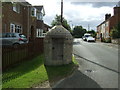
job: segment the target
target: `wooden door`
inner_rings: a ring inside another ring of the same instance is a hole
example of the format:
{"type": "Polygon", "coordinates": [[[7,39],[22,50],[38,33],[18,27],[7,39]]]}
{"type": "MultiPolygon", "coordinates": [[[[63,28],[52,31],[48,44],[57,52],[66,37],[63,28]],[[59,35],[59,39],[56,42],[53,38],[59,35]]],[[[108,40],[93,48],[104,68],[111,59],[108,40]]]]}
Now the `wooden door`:
{"type": "Polygon", "coordinates": [[[56,39],[52,39],[52,47],[53,45],[52,50],[52,56],[53,60],[63,60],[63,51],[64,47],[63,49],[64,40],[62,39],[58,39],[54,38],[56,39]]]}

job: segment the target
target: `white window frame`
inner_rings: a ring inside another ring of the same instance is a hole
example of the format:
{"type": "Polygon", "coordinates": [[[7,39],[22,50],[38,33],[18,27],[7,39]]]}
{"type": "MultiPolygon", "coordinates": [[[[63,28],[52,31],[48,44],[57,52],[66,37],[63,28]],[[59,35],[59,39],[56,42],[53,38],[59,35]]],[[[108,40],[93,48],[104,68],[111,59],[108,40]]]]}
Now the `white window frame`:
{"type": "Polygon", "coordinates": [[[22,26],[20,25],[15,24],[11,23],[10,26],[10,32],[15,33],[22,33],[22,26]]]}
{"type": "Polygon", "coordinates": [[[15,30],[16,33],[22,33],[22,27],[20,25],[16,25],[15,30]]]}
{"type": "Polygon", "coordinates": [[[20,13],[20,5],[16,3],[13,3],[13,11],[18,12],[16,13],[20,13]]]}
{"type": "Polygon", "coordinates": [[[109,26],[109,22],[107,20],[106,25],[107,28],[109,26]]]}
{"type": "Polygon", "coordinates": [[[43,17],[42,13],[38,12],[37,13],[37,20],[43,20],[43,17]]]}
{"type": "Polygon", "coordinates": [[[15,24],[11,23],[10,26],[10,32],[15,32],[15,24]]]}
{"type": "Polygon", "coordinates": [[[39,16],[40,18],[40,13],[38,11],[37,13],[37,20],[40,20],[39,16]]]}
{"type": "Polygon", "coordinates": [[[40,13],[40,20],[43,20],[43,15],[44,14],[40,13]]]}
{"type": "Polygon", "coordinates": [[[106,38],[107,38],[111,37],[109,35],[109,31],[107,29],[106,34],[106,38]]]}
{"type": "Polygon", "coordinates": [[[46,33],[43,33],[43,29],[36,29],[36,37],[39,37],[37,38],[41,37],[45,37],[46,33]]]}
{"type": "Polygon", "coordinates": [[[33,7],[31,9],[31,16],[37,17],[37,9],[33,7]]]}

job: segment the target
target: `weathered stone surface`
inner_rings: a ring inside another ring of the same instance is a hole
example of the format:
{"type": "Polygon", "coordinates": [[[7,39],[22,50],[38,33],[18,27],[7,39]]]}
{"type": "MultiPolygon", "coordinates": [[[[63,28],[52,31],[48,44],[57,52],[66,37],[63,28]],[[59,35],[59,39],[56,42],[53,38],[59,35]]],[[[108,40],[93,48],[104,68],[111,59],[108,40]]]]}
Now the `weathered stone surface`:
{"type": "Polygon", "coordinates": [[[72,62],[72,58],[73,42],[73,38],[69,31],[64,28],[63,26],[59,25],[58,25],[54,27],[49,31],[44,39],[44,46],[45,60],[44,64],[47,65],[59,65],[68,64],[72,62]]]}

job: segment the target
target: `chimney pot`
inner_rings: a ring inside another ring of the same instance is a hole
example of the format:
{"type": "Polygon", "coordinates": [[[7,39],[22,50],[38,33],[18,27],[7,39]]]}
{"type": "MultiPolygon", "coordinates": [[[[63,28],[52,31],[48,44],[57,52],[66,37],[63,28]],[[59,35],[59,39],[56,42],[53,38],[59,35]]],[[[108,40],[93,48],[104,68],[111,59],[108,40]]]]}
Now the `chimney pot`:
{"type": "Polygon", "coordinates": [[[106,14],[105,17],[105,21],[111,17],[111,14],[106,14]]]}

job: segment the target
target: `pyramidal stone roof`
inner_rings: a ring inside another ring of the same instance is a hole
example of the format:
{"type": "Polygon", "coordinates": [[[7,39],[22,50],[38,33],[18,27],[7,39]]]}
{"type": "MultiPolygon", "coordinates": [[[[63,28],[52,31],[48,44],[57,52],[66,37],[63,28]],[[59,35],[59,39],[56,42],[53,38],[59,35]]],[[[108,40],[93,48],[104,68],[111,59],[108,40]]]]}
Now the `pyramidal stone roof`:
{"type": "Polygon", "coordinates": [[[63,38],[61,37],[66,38],[72,38],[72,36],[68,30],[66,29],[61,25],[57,25],[55,26],[49,31],[47,33],[46,37],[50,36],[51,37],[57,37],[55,38],[59,37],[63,38]]]}

